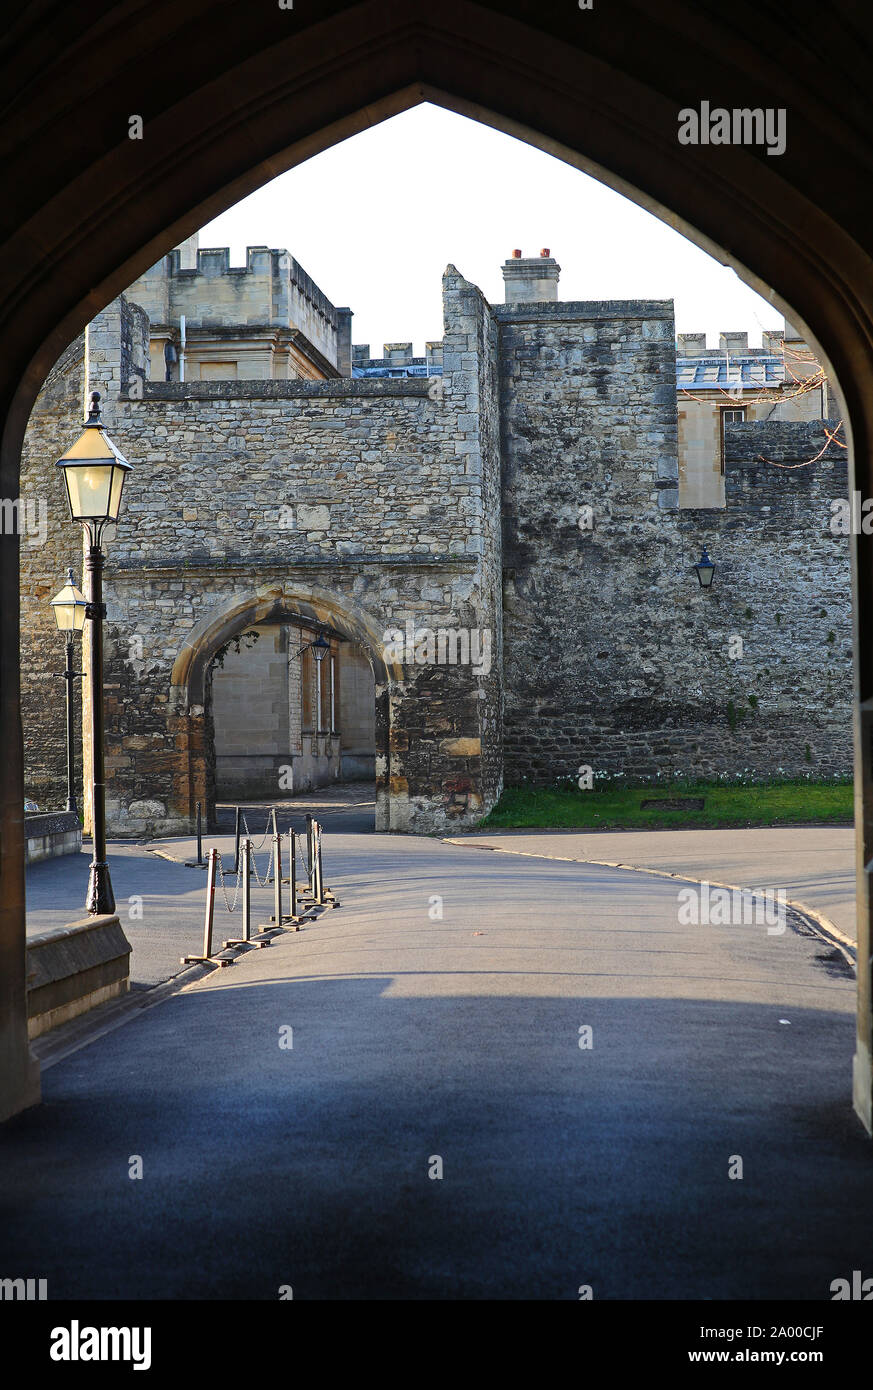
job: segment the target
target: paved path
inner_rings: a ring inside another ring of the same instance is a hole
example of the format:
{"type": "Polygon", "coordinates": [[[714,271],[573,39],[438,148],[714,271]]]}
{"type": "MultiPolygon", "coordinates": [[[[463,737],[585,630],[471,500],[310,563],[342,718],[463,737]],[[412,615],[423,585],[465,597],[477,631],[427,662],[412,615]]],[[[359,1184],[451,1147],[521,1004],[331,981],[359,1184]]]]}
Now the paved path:
{"type": "MultiPolygon", "coordinates": [[[[180,971],[180,956],[201,949],[204,912],[203,872],[184,869],[184,861],[196,859],[196,841],[192,838],[141,846],[119,842],[110,843],[108,859],[119,916],[132,949],[132,986],[152,986],[180,971]]],[[[27,937],[65,926],[83,918],[91,851],[89,844],[81,854],[33,864],[27,870],[27,937]]],[[[276,804],[278,825],[284,835],[291,826],[303,832],[307,812],[317,816],[329,837],[336,828],[344,836],[373,833],[373,784],[351,782],[276,804]]],[[[270,807],[256,804],[245,809],[255,845],[262,844],[270,807]]],[[[227,864],[233,864],[233,835],[208,833],[204,837],[204,846],[218,845],[227,864]]],[[[255,894],[254,905],[266,908],[271,901],[270,891],[255,894]]],[[[225,935],[235,935],[239,928],[239,917],[225,921],[225,935]]],[[[229,829],[233,826],[233,813],[222,807],[219,821],[229,829]]],[[[260,849],[256,858],[264,870],[269,847],[260,849]]],[[[227,886],[232,900],[235,881],[230,877],[227,886]]]]}
{"type": "Polygon", "coordinates": [[[520,854],[647,867],[740,887],[786,889],[788,898],[826,917],[849,942],[856,942],[854,830],[840,827],[793,827],[769,829],[671,830],[577,832],[573,831],[491,831],[452,840],[455,844],[478,845],[520,854]]]}
{"type": "MultiPolygon", "coordinates": [[[[139,847],[116,843],[109,846],[108,862],[120,920],[132,947],[131,978],[134,986],[151,986],[180,971],[180,956],[199,949],[203,928],[204,908],[203,873],[160,858],[139,847]]],[[[90,849],[80,854],[46,861],[30,866],[27,872],[27,937],[67,925],[85,917],[84,902],[91,856],[90,849]]]]}
{"type": "Polygon", "coordinates": [[[679,926],[675,883],[626,871],[485,853],[426,839],[375,835],[332,837],[329,875],[344,903],[311,927],[208,977],[44,1071],[44,1104],[0,1129],[6,1207],[0,1221],[0,1262],[7,1271],[49,1278],[49,1297],[275,1298],[284,1283],[300,1298],[577,1299],[580,1284],[592,1284],[595,1298],[828,1298],[832,1279],[870,1266],[871,1150],[849,1108],[854,991],[850,970],[814,937],[749,928],[679,926]],[[727,1177],[732,1154],[743,1157],[743,1180],[727,1177]],[[143,1157],[143,1179],[128,1178],[130,1155],[143,1157]],[[577,1045],[584,1025],[593,1028],[591,1049],[577,1045]],[[293,1048],[279,1048],[284,1027],[292,1028],[293,1048]]]}

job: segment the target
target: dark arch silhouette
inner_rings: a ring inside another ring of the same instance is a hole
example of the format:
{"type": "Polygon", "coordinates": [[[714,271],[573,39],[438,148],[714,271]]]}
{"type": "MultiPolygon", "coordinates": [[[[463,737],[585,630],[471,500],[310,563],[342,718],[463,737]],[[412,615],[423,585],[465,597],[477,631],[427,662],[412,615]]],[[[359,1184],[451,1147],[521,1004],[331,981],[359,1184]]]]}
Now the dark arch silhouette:
{"type": "MultiPolygon", "coordinates": [[[[784,6],[741,0],[718,13],[693,0],[612,0],[587,11],[567,5],[408,0],[301,0],[289,11],[268,3],[243,8],[234,0],[131,0],[115,5],[44,0],[20,6],[7,23],[2,43],[4,118],[0,131],[6,185],[0,205],[0,396],[4,422],[0,455],[3,496],[17,497],[20,448],[30,409],[52,362],[92,316],[185,235],[273,176],[363,127],[426,99],[487,121],[587,170],[669,221],[776,303],[815,342],[841,383],[854,450],[854,486],[873,495],[873,234],[869,190],[873,183],[873,50],[866,11],[850,0],[830,0],[825,23],[814,0],[784,6]],[[785,107],[788,124],[787,152],[773,159],[761,148],[679,146],[677,110],[704,100],[731,107],[785,107]],[[142,116],[142,139],[128,139],[132,115],[142,116]]],[[[39,1084],[26,1042],[24,990],[22,761],[18,677],[18,559],[16,538],[2,537],[0,714],[3,729],[0,940],[0,1119],[36,1098],[39,1084]]],[[[855,602],[859,989],[854,1105],[871,1130],[871,981],[869,864],[873,859],[873,640],[873,540],[861,535],[853,544],[855,602]]]]}

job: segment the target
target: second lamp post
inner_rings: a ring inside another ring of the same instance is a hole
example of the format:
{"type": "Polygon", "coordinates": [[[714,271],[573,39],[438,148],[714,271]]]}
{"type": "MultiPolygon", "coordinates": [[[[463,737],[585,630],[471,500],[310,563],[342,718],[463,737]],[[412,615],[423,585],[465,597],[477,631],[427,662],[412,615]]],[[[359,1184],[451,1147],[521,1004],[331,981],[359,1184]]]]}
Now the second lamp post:
{"type": "Polygon", "coordinates": [[[67,796],[66,812],[78,812],[75,791],[75,749],[73,681],[85,673],[74,670],[74,633],[83,631],[88,605],[86,599],[75,585],[73,569],[69,567],[67,583],[55,597],[52,602],[58,629],[65,637],[66,664],[63,674],[66,687],[67,796]]]}

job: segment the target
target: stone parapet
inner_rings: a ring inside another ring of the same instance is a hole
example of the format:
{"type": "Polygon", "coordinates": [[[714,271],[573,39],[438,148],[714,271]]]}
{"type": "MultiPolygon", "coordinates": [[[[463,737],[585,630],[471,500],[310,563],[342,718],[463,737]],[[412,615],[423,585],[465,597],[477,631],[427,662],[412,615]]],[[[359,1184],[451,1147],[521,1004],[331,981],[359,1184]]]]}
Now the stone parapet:
{"type": "Polygon", "coordinates": [[[129,988],[129,962],[131,949],[117,915],[99,915],[75,922],[65,927],[27,938],[27,1008],[29,1037],[35,1037],[111,999],[127,992],[129,988]]]}
{"type": "Polygon", "coordinates": [[[51,813],[25,813],[25,853],[27,864],[80,852],[82,844],[82,832],[78,814],[74,812],[55,812],[51,813]]]}

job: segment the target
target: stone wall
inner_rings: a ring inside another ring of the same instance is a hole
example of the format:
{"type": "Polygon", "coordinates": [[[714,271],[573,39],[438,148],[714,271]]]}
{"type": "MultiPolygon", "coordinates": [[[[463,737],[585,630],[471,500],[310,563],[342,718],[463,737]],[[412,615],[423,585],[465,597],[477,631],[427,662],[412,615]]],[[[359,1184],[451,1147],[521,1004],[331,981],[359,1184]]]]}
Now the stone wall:
{"type": "Polygon", "coordinates": [[[504,485],[505,780],[553,781],[587,762],[631,767],[620,751],[629,724],[643,716],[658,678],[657,637],[661,591],[674,584],[678,558],[672,546],[671,508],[677,506],[676,413],[672,302],[628,302],[504,306],[499,309],[504,485]],[[591,530],[579,528],[586,507],[591,530]]]}
{"type": "Polygon", "coordinates": [[[482,732],[496,724],[499,705],[499,658],[481,680],[469,664],[423,666],[409,650],[386,660],[383,638],[387,630],[460,629],[499,634],[499,469],[494,362],[495,334],[485,299],[450,266],[445,282],[446,327],[455,355],[436,392],[427,381],[223,382],[148,385],[143,399],[117,400],[115,434],[135,469],[127,484],[124,513],[107,565],[107,791],[110,825],[125,834],[186,829],[196,800],[214,798],[212,737],[201,667],[235,624],[315,617],[366,648],[377,672],[377,775],[381,789],[378,816],[384,828],[425,830],[473,822],[498,792],[499,773],[493,749],[482,763],[482,732]]]}
{"type": "MultiPolygon", "coordinates": [[[[32,502],[45,519],[44,540],[40,544],[40,532],[21,536],[21,627],[22,713],[26,796],[34,800],[42,810],[62,810],[66,800],[66,734],[64,681],[55,674],[64,670],[64,649],[49,602],[65,583],[67,566],[74,565],[76,582],[81,584],[82,546],[80,529],[71,524],[62,480],[52,468],[67,444],[72,443],[71,418],[79,402],[79,423],[82,419],[84,342],[81,338],[64,353],[44,385],[31,416],[22,451],[21,497],[32,502]]],[[[81,784],[81,753],[77,743],[76,754],[77,784],[81,784]]],[[[73,684],[77,711],[81,706],[81,690],[73,684]]],[[[76,663],[81,653],[81,639],[76,639],[76,663]]]]}
{"type": "Polygon", "coordinates": [[[516,464],[506,476],[508,525],[506,781],[552,782],[588,765],[597,773],[652,779],[680,776],[848,774],[851,769],[851,600],[848,541],[830,531],[830,502],[847,492],[846,452],[832,446],[819,463],[808,463],[827,441],[820,424],[739,423],[726,429],[726,509],[661,510],[653,493],[645,446],[661,444],[650,412],[633,412],[618,435],[577,437],[558,411],[551,429],[544,420],[547,394],[568,406],[578,392],[559,356],[543,384],[543,405],[518,376],[508,384],[506,411],[518,421],[524,448],[506,447],[516,464]],[[717,566],[711,591],[700,590],[693,568],[704,542],[717,566]],[[594,530],[586,532],[573,525],[576,501],[594,506],[594,530]]]}
{"type": "MultiPolygon", "coordinates": [[[[21,599],[22,715],[26,795],[46,811],[60,810],[67,802],[65,684],[59,675],[65,667],[64,642],[58,632],[50,600],[66,582],[68,566],[73,568],[76,585],[83,587],[83,537],[81,527],[71,521],[62,475],[55,463],[81,433],[85,410],[85,335],[81,335],[66,349],[47,378],[32,412],[22,449],[21,494],[24,503],[21,541],[21,599]]],[[[101,392],[105,418],[111,429],[118,392],[143,373],[143,315],[117,300],[91,323],[88,336],[91,365],[90,386],[101,392]]],[[[83,699],[87,699],[86,683],[78,679],[73,686],[77,733],[83,714],[83,699]]],[[[74,750],[77,788],[82,786],[82,749],[77,736],[74,750]]],[[[82,670],[82,638],[76,636],[74,669],[82,670]]]]}
{"type": "MultiPolygon", "coordinates": [[[[677,509],[677,426],[672,306],[668,301],[492,305],[450,265],[444,278],[443,376],[430,378],[141,383],[149,327],[142,310],[119,300],[92,326],[91,385],[104,389],[106,426],[133,465],[117,536],[108,538],[106,707],[108,812],[114,834],[171,833],[189,830],[196,800],[215,800],[215,742],[209,665],[222,644],[251,626],[321,624],[358,649],[373,672],[378,827],[427,832],[476,823],[507,781],[551,782],[589,764],[595,772],[641,777],[849,771],[850,593],[847,539],[830,532],[830,501],[847,490],[846,452],[833,448],[809,464],[826,439],[819,424],[749,423],[728,427],[724,509],[677,509]],[[693,567],[705,543],[718,567],[712,591],[701,591],[693,567]],[[462,645],[487,638],[487,662],[462,645]]],[[[69,520],[54,462],[81,427],[82,343],[70,347],[46,384],[28,429],[22,488],[48,500],[46,543],[23,547],[23,653],[28,792],[41,804],[62,805],[64,762],[61,650],[48,603],[72,561],[81,576],[81,536],[69,520]]]]}

